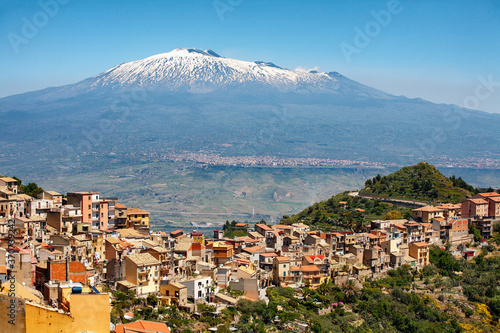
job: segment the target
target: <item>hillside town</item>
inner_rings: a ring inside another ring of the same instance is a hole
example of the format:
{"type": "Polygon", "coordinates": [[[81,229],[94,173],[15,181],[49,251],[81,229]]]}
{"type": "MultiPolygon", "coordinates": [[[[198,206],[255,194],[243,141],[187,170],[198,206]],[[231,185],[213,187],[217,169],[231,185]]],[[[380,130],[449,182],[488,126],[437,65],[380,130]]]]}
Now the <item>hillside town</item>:
{"type": "MultiPolygon", "coordinates": [[[[389,271],[405,265],[420,269],[429,264],[429,246],[435,245],[449,249],[453,254],[467,260],[474,257],[476,250],[470,245],[476,242],[469,226],[474,225],[480,234],[479,246],[492,236],[493,225],[500,222],[500,194],[493,192],[476,194],[460,204],[442,203],[435,206],[425,206],[413,209],[411,219],[373,220],[365,232],[312,230],[310,226],[302,223],[268,225],[264,222],[255,224],[241,223],[225,224],[234,230],[243,230],[246,236],[226,238],[223,230],[215,230],[212,235],[196,232],[186,233],[181,229],[170,232],[149,230],[150,212],[120,204],[118,198],[107,198],[96,192],[69,192],[64,195],[53,191],[44,191],[35,197],[20,193],[17,179],[3,176],[0,180],[0,280],[2,284],[0,307],[9,309],[11,318],[28,329],[51,324],[53,332],[71,327],[94,332],[140,332],[126,329],[130,326],[156,332],[170,332],[168,325],[141,320],[129,324],[112,323],[110,318],[112,291],[131,293],[142,299],[154,294],[163,306],[175,306],[189,313],[196,313],[198,304],[215,305],[217,310],[235,305],[241,298],[254,301],[266,300],[266,288],[273,286],[316,289],[327,280],[339,286],[349,283],[361,284],[365,279],[382,277],[389,271]]],[[[0,323],[0,331],[6,331],[8,323],[0,323]]],[[[134,314],[125,314],[125,318],[132,319],[134,314]]]]}

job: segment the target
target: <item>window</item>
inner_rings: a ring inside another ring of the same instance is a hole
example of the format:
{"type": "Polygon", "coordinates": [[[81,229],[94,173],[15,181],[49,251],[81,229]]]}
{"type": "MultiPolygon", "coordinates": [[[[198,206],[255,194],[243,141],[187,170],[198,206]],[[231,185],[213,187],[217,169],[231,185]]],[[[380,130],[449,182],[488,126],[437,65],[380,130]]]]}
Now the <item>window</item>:
{"type": "Polygon", "coordinates": [[[101,213],[101,217],[103,217],[103,213],[101,213]]]}
{"type": "Polygon", "coordinates": [[[138,216],[139,215],[134,215],[134,218],[137,218],[138,216]]]}
{"type": "Polygon", "coordinates": [[[91,209],[91,205],[89,203],[88,207],[89,211],[91,209]]]}
{"type": "Polygon", "coordinates": [[[143,213],[142,218],[145,218],[145,215],[143,213]]]}

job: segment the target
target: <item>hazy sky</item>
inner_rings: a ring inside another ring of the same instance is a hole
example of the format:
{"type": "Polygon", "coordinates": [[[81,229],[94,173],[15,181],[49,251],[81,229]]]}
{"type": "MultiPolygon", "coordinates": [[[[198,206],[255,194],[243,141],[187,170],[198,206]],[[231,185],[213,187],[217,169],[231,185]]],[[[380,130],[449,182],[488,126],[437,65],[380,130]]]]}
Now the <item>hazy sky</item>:
{"type": "Polygon", "coordinates": [[[0,2],[0,97],[42,88],[73,83],[106,70],[120,63],[139,59],[181,47],[212,49],[222,56],[251,61],[259,60],[270,61],[287,68],[316,69],[320,71],[337,71],[352,79],[396,95],[421,98],[440,103],[450,103],[467,106],[490,112],[500,112],[500,1],[423,0],[377,1],[332,0],[328,1],[230,0],[129,1],[25,0],[4,1],[0,2]]]}

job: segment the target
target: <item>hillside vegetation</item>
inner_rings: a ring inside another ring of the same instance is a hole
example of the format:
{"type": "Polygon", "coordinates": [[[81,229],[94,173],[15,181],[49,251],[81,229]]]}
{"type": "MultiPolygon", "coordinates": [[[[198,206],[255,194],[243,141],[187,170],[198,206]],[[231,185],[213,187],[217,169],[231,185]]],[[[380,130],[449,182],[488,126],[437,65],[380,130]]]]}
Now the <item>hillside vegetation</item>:
{"type": "Polygon", "coordinates": [[[283,216],[281,223],[288,224],[300,222],[313,226],[324,231],[333,230],[352,230],[358,232],[364,231],[367,223],[374,219],[385,219],[389,213],[388,219],[392,219],[395,216],[401,218],[407,218],[411,217],[411,212],[409,209],[397,207],[390,203],[349,195],[349,192],[344,192],[334,196],[327,200],[314,204],[297,214],[290,216],[283,216]]]}
{"type": "Polygon", "coordinates": [[[436,167],[425,162],[421,162],[413,166],[404,167],[398,171],[389,175],[381,177],[379,174],[375,178],[365,181],[365,187],[360,192],[371,194],[382,197],[387,197],[411,200],[425,201],[431,203],[459,203],[464,201],[471,196],[471,192],[474,188],[461,179],[454,176],[449,178],[444,176],[436,167]]]}
{"type": "MultiPolygon", "coordinates": [[[[477,191],[459,177],[453,176],[449,178],[445,176],[435,167],[425,162],[421,162],[413,166],[405,167],[389,175],[383,177],[379,175],[365,182],[365,187],[359,192],[373,195],[377,197],[422,201],[430,204],[443,203],[459,203],[465,200],[477,191]]],[[[297,214],[290,216],[284,215],[280,223],[292,223],[301,222],[326,231],[331,230],[352,230],[360,233],[370,221],[376,219],[393,219],[404,218],[409,219],[411,215],[411,209],[398,207],[390,203],[379,200],[372,200],[362,197],[349,195],[348,191],[336,195],[327,200],[316,203],[297,214]]]]}

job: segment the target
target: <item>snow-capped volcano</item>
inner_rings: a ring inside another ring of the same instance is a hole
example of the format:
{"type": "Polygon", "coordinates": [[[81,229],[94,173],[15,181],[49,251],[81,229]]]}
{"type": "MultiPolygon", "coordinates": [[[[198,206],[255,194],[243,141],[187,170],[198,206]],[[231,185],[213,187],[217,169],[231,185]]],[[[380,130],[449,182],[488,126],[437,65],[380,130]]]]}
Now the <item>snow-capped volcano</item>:
{"type": "Polygon", "coordinates": [[[123,88],[134,86],[150,87],[170,91],[183,91],[195,93],[203,93],[229,89],[244,89],[255,88],[259,90],[266,89],[275,89],[282,92],[323,92],[337,93],[345,89],[371,96],[383,93],[350,80],[335,72],[329,73],[305,72],[285,69],[268,62],[259,61],[251,62],[221,57],[212,50],[188,49],[175,49],[170,52],[156,55],[140,60],[124,63],[114,67],[98,75],[78,83],[76,87],[92,90],[104,87],[123,88]]]}
{"type": "Polygon", "coordinates": [[[0,100],[0,104],[11,107],[37,102],[50,102],[90,94],[103,96],[139,88],[162,93],[177,93],[206,94],[221,92],[225,96],[237,97],[241,94],[257,96],[264,95],[274,95],[278,93],[295,93],[302,96],[309,96],[313,94],[320,94],[329,98],[345,97],[349,99],[367,98],[394,99],[394,96],[351,80],[336,72],[325,73],[297,71],[282,68],[270,62],[237,60],[223,57],[211,50],[189,49],[175,49],[171,52],[159,54],[140,60],[120,64],[100,74],[70,85],[48,88],[37,91],[6,97],[0,100]]]}

